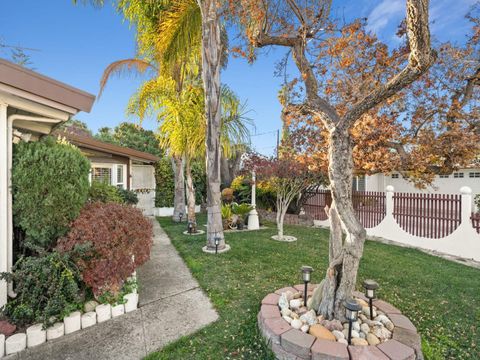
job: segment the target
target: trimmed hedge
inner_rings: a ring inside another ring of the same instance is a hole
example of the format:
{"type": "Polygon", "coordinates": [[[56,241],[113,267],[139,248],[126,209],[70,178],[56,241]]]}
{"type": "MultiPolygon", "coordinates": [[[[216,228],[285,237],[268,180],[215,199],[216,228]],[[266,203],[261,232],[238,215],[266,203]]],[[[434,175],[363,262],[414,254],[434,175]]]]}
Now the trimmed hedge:
{"type": "Polygon", "coordinates": [[[14,224],[24,230],[26,237],[26,245],[31,248],[42,248],[47,249],[54,246],[56,239],[66,234],[69,228],[69,223],[77,217],[86,201],[88,196],[90,163],[82,154],[78,148],[66,142],[58,141],[50,137],[31,143],[21,142],[14,147],[12,178],[14,224]]]}

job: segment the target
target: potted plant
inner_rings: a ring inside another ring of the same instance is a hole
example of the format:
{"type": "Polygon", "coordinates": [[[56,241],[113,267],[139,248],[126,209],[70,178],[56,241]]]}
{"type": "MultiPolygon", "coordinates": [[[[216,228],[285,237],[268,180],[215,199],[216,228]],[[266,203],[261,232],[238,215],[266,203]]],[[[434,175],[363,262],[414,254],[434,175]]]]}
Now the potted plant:
{"type": "Polygon", "coordinates": [[[243,230],[245,221],[245,219],[248,214],[253,208],[252,206],[246,203],[238,204],[233,202],[232,206],[232,210],[234,214],[238,215],[237,226],[238,230],[243,230]]]}

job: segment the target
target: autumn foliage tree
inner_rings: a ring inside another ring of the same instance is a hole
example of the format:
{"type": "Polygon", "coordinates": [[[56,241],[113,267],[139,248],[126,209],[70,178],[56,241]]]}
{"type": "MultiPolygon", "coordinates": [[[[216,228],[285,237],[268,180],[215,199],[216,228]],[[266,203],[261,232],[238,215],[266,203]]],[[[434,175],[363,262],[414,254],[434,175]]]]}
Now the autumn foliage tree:
{"type": "MultiPolygon", "coordinates": [[[[317,311],[328,319],[344,319],[343,301],[351,297],[355,287],[359,263],[362,256],[366,232],[356,217],[352,202],[352,178],[354,170],[353,152],[355,144],[352,134],[356,131],[363,134],[360,124],[364,116],[374,116],[382,106],[388,104],[425,73],[435,60],[435,52],[431,49],[428,10],[429,0],[406,0],[406,10],[405,31],[408,45],[392,52],[374,36],[362,31],[362,24],[359,20],[345,26],[339,26],[330,15],[331,1],[304,1],[288,0],[280,2],[255,0],[244,0],[239,2],[230,2],[233,11],[243,27],[254,57],[254,49],[273,46],[282,47],[290,52],[300,75],[288,90],[291,94],[286,105],[291,112],[303,118],[310,128],[311,133],[318,138],[324,138],[323,144],[327,155],[329,180],[332,193],[332,204],[328,211],[331,224],[329,263],[325,278],[318,290],[322,299],[317,311]]],[[[388,117],[380,120],[389,121],[388,117]]]]}

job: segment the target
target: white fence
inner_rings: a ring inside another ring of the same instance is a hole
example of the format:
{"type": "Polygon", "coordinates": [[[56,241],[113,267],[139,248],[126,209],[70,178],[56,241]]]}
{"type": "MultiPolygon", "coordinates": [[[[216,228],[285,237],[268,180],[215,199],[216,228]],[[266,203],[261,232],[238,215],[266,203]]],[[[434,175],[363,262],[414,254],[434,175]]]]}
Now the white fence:
{"type": "MultiPolygon", "coordinates": [[[[480,235],[474,227],[472,211],[473,205],[473,198],[471,189],[467,187],[460,188],[461,200],[460,205],[457,212],[459,217],[460,222],[455,229],[449,229],[443,237],[444,232],[439,231],[440,235],[435,238],[415,235],[416,231],[406,231],[400,224],[402,223],[398,215],[398,205],[395,204],[394,197],[395,195],[393,186],[387,186],[385,196],[385,214],[382,220],[376,225],[366,229],[368,236],[374,237],[378,237],[415,247],[431,250],[478,261],[480,261],[480,235]]],[[[330,225],[328,220],[314,220],[315,226],[329,227],[330,225]]],[[[442,220],[446,219],[439,219],[438,224],[433,225],[438,227],[444,226],[442,220]]],[[[421,206],[420,200],[418,205],[421,206]]],[[[446,213],[445,208],[443,212],[446,213]]]]}

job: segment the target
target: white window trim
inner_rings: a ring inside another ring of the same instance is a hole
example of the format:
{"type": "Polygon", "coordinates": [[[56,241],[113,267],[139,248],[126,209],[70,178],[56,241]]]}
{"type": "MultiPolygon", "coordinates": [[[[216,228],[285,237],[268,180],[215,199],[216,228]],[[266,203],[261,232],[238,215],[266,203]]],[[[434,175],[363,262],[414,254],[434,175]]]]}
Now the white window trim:
{"type": "Polygon", "coordinates": [[[91,167],[89,179],[91,185],[92,181],[92,169],[95,168],[110,168],[111,170],[111,184],[109,184],[113,186],[117,186],[120,184],[123,189],[127,189],[127,164],[105,163],[91,163],[91,167]],[[123,183],[117,183],[117,166],[120,166],[118,165],[123,166],[123,183]]]}

